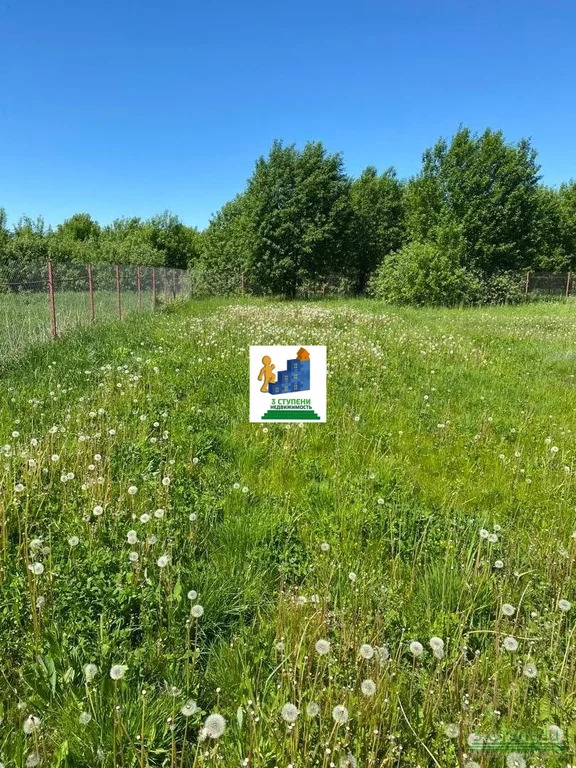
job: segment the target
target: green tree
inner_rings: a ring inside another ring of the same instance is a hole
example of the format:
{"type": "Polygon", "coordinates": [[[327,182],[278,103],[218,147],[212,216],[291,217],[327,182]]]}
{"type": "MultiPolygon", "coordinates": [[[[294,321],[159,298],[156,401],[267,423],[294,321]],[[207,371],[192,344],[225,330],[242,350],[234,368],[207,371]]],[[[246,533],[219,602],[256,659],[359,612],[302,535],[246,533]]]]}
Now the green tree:
{"type": "Polygon", "coordinates": [[[422,172],[408,186],[406,197],[408,231],[411,239],[426,242],[439,243],[448,241],[456,243],[462,262],[466,267],[488,275],[498,271],[523,269],[536,262],[540,236],[538,184],[539,178],[535,152],[526,139],[515,145],[507,144],[501,132],[487,130],[479,136],[462,127],[449,144],[442,139],[424,153],[422,172]]]}
{"type": "Polygon", "coordinates": [[[200,257],[201,249],[199,234],[196,229],[183,224],[178,217],[166,210],[161,214],[151,218],[144,225],[146,230],[149,243],[155,250],[163,254],[162,260],[164,265],[169,267],[186,268],[200,257]]]}
{"type": "Polygon", "coordinates": [[[351,185],[351,198],[354,217],[352,232],[352,241],[349,248],[350,258],[346,268],[350,276],[355,282],[357,291],[362,292],[365,288],[369,276],[388,254],[397,250],[402,246],[405,236],[403,186],[397,178],[395,170],[390,168],[380,175],[374,167],[369,165],[351,185]]]}
{"type": "Polygon", "coordinates": [[[352,216],[349,178],[344,174],[341,156],[328,154],[321,143],[309,143],[299,152],[294,145],[284,146],[276,140],[267,158],[261,157],[248,184],[246,204],[248,230],[245,241],[250,244],[249,267],[254,280],[267,291],[293,297],[298,286],[307,278],[318,279],[328,275],[342,272],[345,266],[352,216]]]}

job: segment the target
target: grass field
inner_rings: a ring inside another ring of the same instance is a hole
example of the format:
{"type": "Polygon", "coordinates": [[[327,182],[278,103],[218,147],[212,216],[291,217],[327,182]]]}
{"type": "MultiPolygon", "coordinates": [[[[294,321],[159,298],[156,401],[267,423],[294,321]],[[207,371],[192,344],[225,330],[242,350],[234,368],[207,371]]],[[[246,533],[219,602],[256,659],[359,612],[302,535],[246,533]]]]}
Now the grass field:
{"type": "Polygon", "coordinates": [[[576,348],[573,304],[469,310],[393,310],[375,302],[280,303],[205,301],[83,332],[37,348],[5,370],[1,380],[0,656],[0,763],[12,766],[208,766],[270,768],[491,765],[564,767],[576,760],[576,577],[576,348]],[[329,368],[327,425],[248,424],[248,348],[250,344],[327,344],[329,368]],[[496,737],[475,751],[481,735],[529,728],[553,738],[546,755],[510,743],[495,755],[496,737]]]}
{"type": "MultiPolygon", "coordinates": [[[[18,293],[0,292],[0,355],[3,360],[23,353],[32,344],[48,340],[51,336],[50,313],[47,293],[43,292],[18,293]]],[[[55,304],[57,316],[57,330],[60,335],[90,324],[90,301],[88,292],[74,291],[56,291],[55,304]]],[[[116,319],[118,315],[117,299],[115,291],[95,291],[94,306],[97,321],[107,321],[116,319]]],[[[122,295],[123,315],[138,310],[138,300],[136,291],[124,291],[122,295]]],[[[142,292],[142,311],[149,311],[152,307],[152,292],[142,292]]]]}

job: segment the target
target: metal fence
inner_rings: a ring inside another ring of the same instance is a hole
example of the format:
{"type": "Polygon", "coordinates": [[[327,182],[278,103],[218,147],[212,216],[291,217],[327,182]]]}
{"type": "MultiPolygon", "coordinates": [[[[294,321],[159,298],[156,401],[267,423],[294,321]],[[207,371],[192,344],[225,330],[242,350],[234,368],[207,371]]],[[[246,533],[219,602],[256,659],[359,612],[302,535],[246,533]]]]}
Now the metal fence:
{"type": "Polygon", "coordinates": [[[567,298],[571,296],[576,296],[576,283],[575,276],[572,272],[562,273],[544,273],[538,272],[532,273],[528,272],[525,277],[525,295],[534,298],[546,298],[557,299],[563,297],[567,298]]]}
{"type": "Polygon", "coordinates": [[[57,337],[63,332],[101,320],[120,319],[133,312],[148,312],[168,304],[178,297],[189,296],[190,284],[187,270],[156,267],[99,264],[93,265],[31,261],[27,262],[6,262],[0,265],[0,352],[3,357],[11,356],[35,342],[57,337]]]}

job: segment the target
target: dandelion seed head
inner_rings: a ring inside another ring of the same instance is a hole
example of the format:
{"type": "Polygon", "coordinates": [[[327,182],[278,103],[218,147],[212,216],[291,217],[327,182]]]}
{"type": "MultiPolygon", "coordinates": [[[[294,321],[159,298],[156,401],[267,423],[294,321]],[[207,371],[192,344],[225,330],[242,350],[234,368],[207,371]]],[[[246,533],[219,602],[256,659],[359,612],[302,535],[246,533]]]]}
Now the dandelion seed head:
{"type": "Polygon", "coordinates": [[[29,715],[24,722],[23,727],[24,732],[26,735],[30,735],[39,729],[41,723],[41,719],[34,715],[29,715]]]}
{"type": "Polygon", "coordinates": [[[510,636],[506,636],[503,641],[503,647],[508,651],[513,652],[517,650],[518,646],[518,642],[515,637],[510,636]]]}
{"type": "Polygon", "coordinates": [[[194,618],[198,618],[202,617],[204,613],[204,609],[202,605],[198,604],[195,605],[191,607],[191,614],[194,618]]]}
{"type": "Polygon", "coordinates": [[[198,707],[196,701],[190,699],[183,705],[180,711],[185,717],[189,717],[196,713],[198,707]]]}
{"type": "Polygon", "coordinates": [[[365,679],[361,684],[361,691],[364,696],[368,698],[374,696],[376,692],[376,685],[374,681],[370,679],[365,679]]]}
{"type": "Polygon", "coordinates": [[[418,657],[422,655],[424,649],[423,648],[422,644],[418,641],[412,641],[409,646],[410,652],[416,657],[418,657]]]}
{"type": "Polygon", "coordinates": [[[343,725],[348,721],[349,717],[349,713],[347,708],[343,705],[336,705],[332,711],[332,715],[334,722],[339,725],[343,725]]]}
{"type": "Polygon", "coordinates": [[[92,720],[92,716],[90,712],[84,711],[80,713],[79,718],[79,722],[84,725],[86,725],[92,720]]]}
{"type": "Polygon", "coordinates": [[[123,678],[128,668],[126,665],[116,664],[111,667],[110,672],[110,677],[114,680],[118,680],[123,678]]]}
{"type": "Polygon", "coordinates": [[[507,755],[506,760],[506,764],[507,768],[526,768],[526,762],[524,758],[520,753],[512,752],[507,755]]]}
{"type": "Polygon", "coordinates": [[[287,703],[282,706],[281,712],[281,716],[284,721],[288,723],[292,723],[295,722],[299,714],[299,710],[293,703],[287,703]]]}
{"type": "Polygon", "coordinates": [[[503,603],[501,609],[502,613],[506,616],[509,617],[513,616],[516,610],[514,606],[508,603],[503,603]]]}
{"type": "Polygon", "coordinates": [[[316,702],[312,701],[310,702],[309,702],[306,708],[306,712],[309,717],[315,717],[319,714],[320,710],[319,706],[316,702]]]}
{"type": "Polygon", "coordinates": [[[84,666],[84,676],[87,683],[89,683],[93,681],[95,677],[98,672],[98,668],[96,664],[92,663],[89,663],[84,666]]]}
{"type": "Polygon", "coordinates": [[[373,657],[375,652],[373,646],[367,643],[360,645],[359,652],[360,656],[364,659],[368,660],[373,657]]]}
{"type": "Polygon", "coordinates": [[[319,639],[315,645],[315,649],[319,656],[329,654],[331,646],[329,641],[325,639],[319,639]]]}
{"type": "Polygon", "coordinates": [[[564,599],[560,599],[558,602],[558,607],[563,613],[569,612],[572,606],[570,602],[568,600],[564,599]]]}
{"type": "Polygon", "coordinates": [[[203,727],[207,738],[217,739],[221,737],[225,730],[226,726],[226,722],[223,716],[217,713],[213,713],[207,717],[203,727]]]}
{"type": "Polygon", "coordinates": [[[532,663],[526,663],[523,667],[523,675],[529,679],[533,679],[537,677],[537,670],[536,666],[532,663]]]}
{"type": "Polygon", "coordinates": [[[449,738],[454,738],[452,739],[458,738],[460,731],[459,725],[455,723],[449,723],[444,727],[444,731],[445,735],[449,738]]]}

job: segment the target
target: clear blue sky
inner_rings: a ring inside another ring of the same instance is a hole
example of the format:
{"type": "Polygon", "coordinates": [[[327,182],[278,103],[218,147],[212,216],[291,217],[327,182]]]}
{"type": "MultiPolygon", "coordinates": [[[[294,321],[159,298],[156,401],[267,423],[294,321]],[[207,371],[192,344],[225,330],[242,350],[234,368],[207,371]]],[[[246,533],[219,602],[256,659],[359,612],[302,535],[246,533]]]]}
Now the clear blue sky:
{"type": "Polygon", "coordinates": [[[576,7],[572,0],[497,0],[371,1],[175,0],[98,0],[0,0],[0,206],[6,207],[11,224],[22,214],[41,215],[54,225],[75,212],[88,212],[104,224],[121,215],[148,216],[169,208],[187,223],[202,227],[220,206],[242,189],[258,155],[266,153],[274,137],[301,145],[307,140],[322,140],[330,151],[343,151],[346,169],[355,176],[369,163],[382,169],[393,164],[402,177],[417,173],[422,151],[440,136],[450,136],[461,122],[475,130],[500,127],[510,141],[529,136],[537,149],[546,183],[555,184],[576,176],[576,60],[575,51],[576,7]]]}

